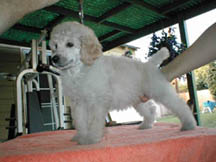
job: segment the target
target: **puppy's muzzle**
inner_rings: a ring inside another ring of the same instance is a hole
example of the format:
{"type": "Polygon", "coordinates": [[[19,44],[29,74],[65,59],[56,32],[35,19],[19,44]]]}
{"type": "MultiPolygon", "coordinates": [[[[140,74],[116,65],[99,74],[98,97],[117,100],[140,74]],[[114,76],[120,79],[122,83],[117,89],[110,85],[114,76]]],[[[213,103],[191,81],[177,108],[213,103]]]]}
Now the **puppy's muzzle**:
{"type": "Polygon", "coordinates": [[[58,56],[60,55],[56,55],[52,57],[51,60],[53,66],[58,68],[62,70],[70,68],[74,61],[73,59],[69,60],[68,60],[64,57],[58,56]]]}
{"type": "Polygon", "coordinates": [[[60,59],[61,58],[57,55],[56,54],[53,58],[52,56],[52,62],[55,64],[59,63],[60,59]]]}

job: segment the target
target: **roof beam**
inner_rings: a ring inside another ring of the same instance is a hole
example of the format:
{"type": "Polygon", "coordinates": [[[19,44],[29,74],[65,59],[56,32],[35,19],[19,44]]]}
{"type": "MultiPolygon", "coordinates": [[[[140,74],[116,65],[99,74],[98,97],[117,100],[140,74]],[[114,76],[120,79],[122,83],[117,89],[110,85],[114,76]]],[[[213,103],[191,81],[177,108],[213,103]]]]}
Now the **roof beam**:
{"type": "Polygon", "coordinates": [[[100,37],[99,36],[99,41],[102,42],[108,38],[109,38],[121,32],[122,31],[114,30],[113,31],[106,34],[100,37]]]}
{"type": "MultiPolygon", "coordinates": [[[[64,8],[65,7],[61,7],[59,6],[54,5],[52,6],[51,6],[43,8],[43,10],[50,11],[48,12],[58,13],[60,15],[69,16],[77,18],[79,18],[79,17],[78,13],[72,10],[64,8]]],[[[93,22],[93,19],[92,20],[93,22]]]]}
{"type": "Polygon", "coordinates": [[[135,30],[125,26],[119,25],[118,24],[106,21],[102,22],[103,25],[108,26],[121,31],[128,33],[133,33],[137,31],[135,30]]]}
{"type": "Polygon", "coordinates": [[[55,26],[61,22],[65,17],[64,15],[59,15],[59,16],[47,24],[44,28],[48,31],[47,37],[48,41],[50,39],[50,35],[51,31],[54,27],[55,26]]]}
{"type": "Polygon", "coordinates": [[[21,42],[13,40],[9,40],[0,38],[0,42],[1,44],[5,44],[19,46],[25,47],[29,47],[32,45],[29,43],[25,42],[21,42]]]}
{"type": "Polygon", "coordinates": [[[181,7],[187,3],[191,1],[192,0],[177,0],[179,1],[174,1],[174,2],[163,7],[159,9],[159,13],[160,12],[164,14],[166,14],[174,10],[176,10],[176,9],[181,7]]]}
{"type": "Polygon", "coordinates": [[[197,5],[197,7],[192,9],[188,9],[184,12],[179,13],[179,17],[185,20],[191,18],[195,16],[197,16],[211,10],[216,8],[216,1],[214,0],[205,0],[207,1],[203,1],[201,4],[197,5]]]}
{"type": "MultiPolygon", "coordinates": [[[[79,19],[79,16],[77,12],[71,10],[58,6],[52,6],[44,8],[44,10],[48,10],[46,11],[57,13],[61,15],[67,16],[71,16],[79,19]]],[[[123,26],[118,24],[105,21],[104,21],[100,24],[102,24],[109,27],[122,31],[129,33],[131,33],[135,32],[135,30],[128,27],[123,26]]],[[[98,21],[97,17],[95,17],[88,15],[86,15],[84,16],[86,21],[88,21],[92,22],[97,23],[98,21]]]]}
{"type": "Polygon", "coordinates": [[[132,34],[124,36],[117,39],[112,42],[107,43],[107,42],[102,43],[104,47],[103,50],[106,51],[120,45],[131,41],[137,39],[141,37],[152,33],[163,28],[167,27],[179,22],[180,18],[181,19],[185,20],[193,17],[206,12],[212,9],[215,9],[216,7],[216,1],[214,0],[207,0],[209,1],[204,1],[198,5],[193,9],[190,8],[186,10],[180,12],[175,15],[171,15],[173,16],[169,19],[165,19],[165,18],[154,23],[143,27],[138,30],[136,34],[130,35],[132,34]],[[163,26],[161,26],[161,22],[163,22],[163,26]]]}
{"type": "Polygon", "coordinates": [[[128,3],[135,4],[145,8],[155,13],[160,16],[167,18],[169,17],[163,13],[161,13],[161,11],[157,8],[151,5],[150,4],[140,0],[126,0],[128,3]]]}
{"type": "Polygon", "coordinates": [[[116,7],[105,13],[101,16],[98,18],[97,19],[97,23],[102,23],[103,22],[110,17],[111,17],[126,9],[131,6],[131,4],[126,2],[116,7]]]}
{"type": "Polygon", "coordinates": [[[44,28],[48,30],[49,31],[55,26],[61,22],[65,17],[64,15],[59,15],[59,16],[47,24],[44,28]]]}
{"type": "MultiPolygon", "coordinates": [[[[105,42],[101,44],[103,45],[103,50],[106,51],[118,46],[129,42],[133,40],[141,37],[151,33],[153,32],[161,29],[161,22],[165,22],[163,21],[161,19],[160,23],[156,22],[152,24],[148,25],[143,28],[142,29],[142,30],[137,31],[137,33],[133,35],[127,35],[119,38],[111,42],[108,42],[110,43],[103,41],[105,42]]],[[[164,23],[164,27],[166,27],[166,25],[170,26],[173,22],[169,22],[171,21],[169,19],[168,22],[167,20],[165,25],[164,23]]]]}
{"type": "Polygon", "coordinates": [[[37,33],[39,34],[42,32],[40,31],[44,29],[33,27],[32,27],[20,24],[15,24],[12,28],[12,29],[19,30],[27,32],[37,33]]]}

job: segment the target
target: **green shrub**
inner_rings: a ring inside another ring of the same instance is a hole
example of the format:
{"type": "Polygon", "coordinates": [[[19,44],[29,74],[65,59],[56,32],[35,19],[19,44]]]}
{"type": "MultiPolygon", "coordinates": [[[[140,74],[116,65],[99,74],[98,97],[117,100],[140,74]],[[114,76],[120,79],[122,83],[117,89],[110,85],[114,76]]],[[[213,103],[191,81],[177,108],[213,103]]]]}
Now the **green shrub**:
{"type": "Polygon", "coordinates": [[[215,100],[216,98],[216,62],[213,62],[209,64],[208,77],[207,81],[210,93],[211,93],[215,100]]]}

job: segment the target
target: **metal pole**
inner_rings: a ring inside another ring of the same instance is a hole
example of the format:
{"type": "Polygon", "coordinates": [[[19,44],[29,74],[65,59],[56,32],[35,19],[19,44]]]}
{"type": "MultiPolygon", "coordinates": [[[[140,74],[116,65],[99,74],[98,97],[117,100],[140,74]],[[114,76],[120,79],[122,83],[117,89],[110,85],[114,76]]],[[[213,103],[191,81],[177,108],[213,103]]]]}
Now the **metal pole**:
{"type": "Polygon", "coordinates": [[[42,57],[42,62],[43,64],[47,64],[47,60],[46,51],[47,51],[46,46],[46,42],[44,39],[42,42],[42,53],[41,51],[42,57]]]}
{"type": "Polygon", "coordinates": [[[58,103],[60,122],[60,128],[62,129],[66,128],[64,126],[64,110],[63,101],[62,86],[62,82],[60,77],[56,75],[53,74],[54,78],[55,77],[57,81],[57,85],[56,89],[57,87],[58,99],[58,103]]]}
{"type": "Polygon", "coordinates": [[[37,66],[37,41],[33,39],[32,42],[32,66],[33,70],[36,70],[37,66]]]}
{"type": "MultiPolygon", "coordinates": [[[[196,87],[195,83],[195,79],[193,71],[187,74],[187,80],[189,93],[190,99],[191,100],[194,107],[194,116],[197,122],[198,127],[199,126],[201,125],[200,116],[199,105],[198,100],[196,87]]],[[[188,37],[187,32],[186,25],[184,20],[180,20],[179,22],[179,26],[180,32],[182,43],[184,43],[188,48],[188,37]]]]}
{"type": "Polygon", "coordinates": [[[48,74],[47,76],[48,80],[48,83],[50,91],[51,105],[51,109],[53,109],[55,122],[56,123],[56,127],[58,130],[59,126],[59,118],[57,110],[56,102],[55,97],[53,83],[52,76],[48,74]]]}
{"type": "Polygon", "coordinates": [[[23,132],[23,118],[22,120],[23,116],[22,109],[23,105],[22,100],[22,80],[24,75],[28,73],[34,73],[36,72],[32,69],[27,69],[23,71],[18,75],[16,83],[17,91],[17,132],[18,134],[22,134],[23,132]]]}
{"type": "MultiPolygon", "coordinates": [[[[26,57],[21,64],[22,65],[19,70],[20,72],[24,70],[25,70],[25,66],[26,62],[30,62],[32,53],[32,48],[31,48],[26,57]]],[[[38,45],[41,43],[46,36],[47,34],[47,30],[42,30],[41,33],[40,37],[38,41],[38,45]]]]}
{"type": "Polygon", "coordinates": [[[80,23],[83,24],[85,23],[83,22],[84,20],[83,21],[84,17],[83,6],[83,0],[79,0],[79,4],[80,12],[79,10],[80,23]]]}

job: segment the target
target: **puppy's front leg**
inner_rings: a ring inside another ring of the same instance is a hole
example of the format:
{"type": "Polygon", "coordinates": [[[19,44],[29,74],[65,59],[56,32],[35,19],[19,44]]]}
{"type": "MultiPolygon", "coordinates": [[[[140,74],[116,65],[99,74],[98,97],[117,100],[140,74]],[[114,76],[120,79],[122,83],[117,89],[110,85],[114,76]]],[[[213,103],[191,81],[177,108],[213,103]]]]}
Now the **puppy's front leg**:
{"type": "Polygon", "coordinates": [[[74,120],[75,127],[77,131],[77,133],[72,139],[72,141],[77,141],[75,142],[81,143],[81,141],[84,141],[85,137],[86,139],[88,127],[87,124],[87,116],[86,105],[82,104],[78,104],[74,107],[72,107],[71,112],[72,117],[74,120]]]}
{"type": "Polygon", "coordinates": [[[93,105],[90,106],[86,104],[87,105],[84,105],[76,107],[74,121],[75,119],[75,126],[77,130],[77,135],[72,139],[75,140],[80,144],[93,144],[101,141],[102,138],[104,133],[105,119],[107,112],[104,108],[103,106],[99,106],[99,103],[97,106],[93,105]]]}
{"type": "Polygon", "coordinates": [[[104,134],[105,120],[105,118],[107,114],[107,110],[104,105],[101,105],[97,103],[97,105],[91,105],[93,106],[89,107],[88,116],[88,130],[87,137],[83,144],[92,144],[100,142],[104,134]]]}

